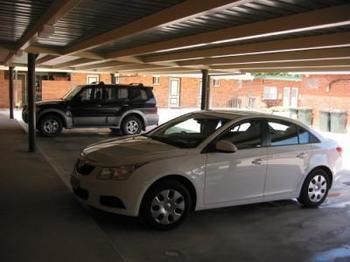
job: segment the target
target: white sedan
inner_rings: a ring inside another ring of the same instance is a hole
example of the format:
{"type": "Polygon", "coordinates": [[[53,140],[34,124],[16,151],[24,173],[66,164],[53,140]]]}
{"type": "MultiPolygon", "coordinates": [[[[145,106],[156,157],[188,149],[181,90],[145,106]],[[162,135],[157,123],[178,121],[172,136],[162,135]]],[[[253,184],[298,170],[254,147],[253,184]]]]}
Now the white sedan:
{"type": "Polygon", "coordinates": [[[139,216],[150,225],[159,229],[170,229],[180,224],[192,210],[200,210],[276,200],[297,198],[302,205],[308,207],[317,207],[324,201],[340,167],[342,149],[335,141],[325,138],[300,122],[285,118],[263,114],[239,111],[202,111],[187,114],[170,121],[143,135],[111,139],[89,146],[82,151],[71,178],[73,192],[84,202],[93,207],[115,213],[132,216],[139,216]]]}

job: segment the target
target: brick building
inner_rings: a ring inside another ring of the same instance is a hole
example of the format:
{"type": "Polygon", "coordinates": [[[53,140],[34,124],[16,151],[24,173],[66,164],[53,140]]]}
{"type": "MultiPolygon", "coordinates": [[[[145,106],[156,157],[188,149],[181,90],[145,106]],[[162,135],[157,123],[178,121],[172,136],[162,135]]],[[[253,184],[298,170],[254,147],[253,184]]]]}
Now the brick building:
{"type": "MultiPolygon", "coordinates": [[[[289,79],[276,79],[259,77],[247,79],[228,77],[215,78],[211,80],[210,103],[210,108],[243,108],[262,109],[274,107],[307,107],[313,109],[314,125],[318,125],[320,110],[344,110],[348,112],[348,127],[350,122],[350,75],[306,75],[289,79]]],[[[187,77],[175,76],[156,76],[131,74],[117,76],[117,81],[122,84],[141,83],[154,87],[154,91],[159,107],[164,108],[199,108],[200,102],[201,78],[196,76],[187,77]]],[[[37,83],[39,94],[38,99],[46,100],[61,98],[70,88],[88,83],[102,81],[106,83],[111,83],[111,75],[107,73],[96,74],[92,73],[67,73],[63,74],[47,73],[38,73],[37,83]]],[[[0,108],[8,107],[8,80],[7,71],[0,70],[0,108]]],[[[15,83],[16,91],[16,105],[20,106],[25,101],[25,93],[23,88],[25,81],[25,73],[18,73],[15,83]]]]}

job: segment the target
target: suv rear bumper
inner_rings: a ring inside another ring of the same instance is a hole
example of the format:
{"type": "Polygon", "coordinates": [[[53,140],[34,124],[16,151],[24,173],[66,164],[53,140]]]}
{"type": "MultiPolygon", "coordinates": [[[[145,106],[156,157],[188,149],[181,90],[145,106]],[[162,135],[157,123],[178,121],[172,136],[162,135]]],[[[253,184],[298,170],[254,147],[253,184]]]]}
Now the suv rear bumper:
{"type": "Polygon", "coordinates": [[[159,117],[158,114],[149,114],[145,115],[145,125],[147,126],[158,125],[159,121],[159,117]]]}

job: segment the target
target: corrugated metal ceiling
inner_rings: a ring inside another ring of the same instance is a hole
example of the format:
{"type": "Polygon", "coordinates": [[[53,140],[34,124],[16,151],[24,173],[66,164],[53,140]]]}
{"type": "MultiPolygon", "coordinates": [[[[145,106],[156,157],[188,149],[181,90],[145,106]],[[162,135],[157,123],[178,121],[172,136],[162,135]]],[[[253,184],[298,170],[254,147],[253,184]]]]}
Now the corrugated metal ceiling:
{"type": "MultiPolygon", "coordinates": [[[[252,0],[240,5],[224,9],[220,8],[211,10],[203,15],[197,15],[190,18],[177,21],[129,36],[120,39],[116,41],[108,42],[96,48],[87,50],[91,53],[104,54],[111,52],[159,42],[206,32],[214,31],[234,26],[249,24],[256,22],[310,11],[345,4],[349,4],[349,0],[252,0]]],[[[34,45],[38,43],[56,52],[70,45],[112,30],[180,3],[186,0],[81,0],[76,6],[54,24],[55,32],[47,38],[41,37],[33,41],[34,45]]],[[[36,22],[55,0],[0,0],[0,45],[13,47],[28,28],[36,22]]],[[[256,43],[262,41],[339,32],[350,31],[350,25],[324,29],[279,35],[243,40],[231,43],[216,44],[216,46],[238,45],[244,43],[256,43]]],[[[48,66],[64,61],[74,59],[74,53],[72,57],[60,58],[47,62],[48,66]]],[[[12,61],[25,63],[23,56],[14,59],[12,61]]],[[[204,47],[195,47],[199,50],[204,47]]],[[[198,0],[199,6],[202,0],[198,0]]]]}
{"type": "Polygon", "coordinates": [[[0,42],[10,44],[16,42],[22,36],[26,29],[34,23],[45,11],[48,7],[52,4],[53,0],[0,0],[0,42]]]}
{"type": "Polygon", "coordinates": [[[128,38],[113,42],[93,50],[94,52],[103,53],[107,53],[112,51],[135,47],[139,45],[149,44],[155,42],[173,39],[179,37],[194,35],[200,33],[221,29],[232,26],[252,23],[278,17],[300,13],[321,8],[348,3],[348,0],[267,0],[256,0],[249,3],[239,6],[224,10],[213,12],[204,16],[196,17],[183,21],[173,23],[164,27],[155,28],[128,38]]]}
{"type": "Polygon", "coordinates": [[[64,46],[81,39],[90,37],[108,31],[136,20],[176,4],[183,2],[185,0],[127,0],[83,0],[80,4],[55,24],[55,33],[48,38],[39,38],[38,41],[41,44],[60,46],[64,46]]]}

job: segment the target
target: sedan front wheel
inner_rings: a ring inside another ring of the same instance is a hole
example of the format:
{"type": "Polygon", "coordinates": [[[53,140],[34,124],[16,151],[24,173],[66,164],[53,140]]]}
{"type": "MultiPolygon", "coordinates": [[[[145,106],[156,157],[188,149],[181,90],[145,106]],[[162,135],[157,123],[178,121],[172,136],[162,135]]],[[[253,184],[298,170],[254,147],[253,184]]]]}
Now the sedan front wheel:
{"type": "Polygon", "coordinates": [[[160,182],[151,187],[144,197],[141,209],[141,216],[145,222],[154,228],[162,230],[168,230],[173,228],[179,225],[187,216],[190,210],[191,204],[191,197],[189,192],[186,187],[177,181],[171,179],[167,179],[160,182]]]}

